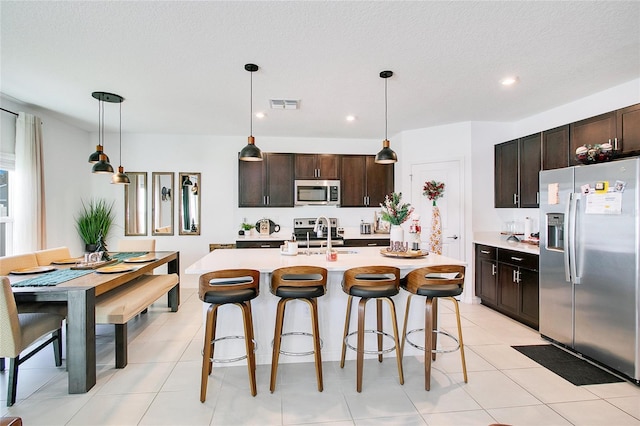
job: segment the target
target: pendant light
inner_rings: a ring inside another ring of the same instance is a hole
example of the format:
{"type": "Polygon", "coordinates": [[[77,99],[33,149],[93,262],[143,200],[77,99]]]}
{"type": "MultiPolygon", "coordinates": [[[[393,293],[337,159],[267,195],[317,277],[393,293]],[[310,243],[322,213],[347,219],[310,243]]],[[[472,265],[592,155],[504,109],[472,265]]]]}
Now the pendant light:
{"type": "Polygon", "coordinates": [[[120,105],[119,112],[120,119],[119,124],[119,162],[118,173],[114,173],[112,176],[111,181],[112,184],[121,184],[126,185],[130,184],[130,180],[126,174],[124,173],[124,169],[122,165],[122,119],[122,101],[124,100],[121,96],[119,104],[120,105]]]}
{"type": "Polygon", "coordinates": [[[252,79],[253,73],[259,69],[258,65],[252,64],[245,64],[245,70],[251,72],[250,100],[250,135],[248,138],[248,143],[241,151],[239,155],[239,159],[243,161],[263,161],[262,151],[255,145],[255,139],[252,133],[253,114],[252,103],[252,79]]]}
{"type": "MultiPolygon", "coordinates": [[[[100,159],[100,155],[103,154],[103,147],[101,143],[101,136],[100,132],[102,120],[102,106],[103,106],[101,102],[99,102],[99,112],[98,116],[99,130],[98,135],[99,139],[98,144],[96,147],[96,151],[89,156],[88,162],[93,164],[97,163],[100,159]]],[[[106,160],[107,164],[109,162],[109,158],[107,156],[106,160]]],[[[91,95],[95,98],[94,94],[91,95]]]]}
{"type": "MultiPolygon", "coordinates": [[[[104,133],[104,102],[115,103],[121,103],[124,99],[120,96],[115,94],[104,92],[93,92],[92,96],[99,101],[99,144],[103,149],[105,140],[104,133]]],[[[105,174],[110,174],[114,173],[114,169],[109,162],[109,160],[104,152],[100,152],[98,162],[93,165],[92,173],[105,174]]]]}
{"type": "Polygon", "coordinates": [[[375,158],[375,162],[381,164],[391,164],[397,162],[397,156],[395,152],[389,147],[390,143],[387,137],[387,79],[393,75],[393,71],[383,71],[379,73],[381,78],[385,79],[385,138],[383,142],[383,148],[377,154],[375,158]]]}

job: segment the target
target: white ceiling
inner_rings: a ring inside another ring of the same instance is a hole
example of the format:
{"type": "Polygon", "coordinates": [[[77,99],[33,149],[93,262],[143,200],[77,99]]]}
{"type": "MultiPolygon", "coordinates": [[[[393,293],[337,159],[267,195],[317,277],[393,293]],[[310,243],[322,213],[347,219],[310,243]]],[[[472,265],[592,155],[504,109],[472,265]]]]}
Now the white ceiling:
{"type": "MultiPolygon", "coordinates": [[[[384,80],[378,76],[383,69],[395,72],[388,82],[388,136],[401,131],[463,121],[514,121],[640,77],[640,1],[429,2],[373,1],[260,1],[256,2],[184,1],[1,1],[0,93],[51,111],[62,119],[89,131],[97,130],[98,102],[90,96],[93,91],[113,92],[123,96],[123,132],[187,134],[249,135],[250,77],[243,64],[253,62],[261,67],[253,76],[253,110],[267,112],[265,120],[254,119],[253,132],[259,144],[260,136],[384,138],[384,80]],[[269,110],[269,98],[300,99],[300,110],[269,110]],[[505,88],[498,83],[506,75],[517,75],[521,81],[515,87],[505,88]],[[358,117],[353,123],[344,121],[347,113],[358,117]]],[[[106,105],[106,126],[117,128],[117,107],[106,105]]]]}

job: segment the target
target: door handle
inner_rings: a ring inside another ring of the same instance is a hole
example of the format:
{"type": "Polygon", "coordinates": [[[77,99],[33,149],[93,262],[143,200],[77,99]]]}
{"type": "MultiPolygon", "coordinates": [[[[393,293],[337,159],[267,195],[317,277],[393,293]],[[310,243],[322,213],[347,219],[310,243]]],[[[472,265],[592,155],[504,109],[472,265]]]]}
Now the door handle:
{"type": "Polygon", "coordinates": [[[454,235],[450,237],[445,237],[447,238],[457,240],[459,237],[456,235],[454,235]]]}
{"type": "Polygon", "coordinates": [[[496,264],[492,264],[492,275],[495,276],[497,272],[497,268],[496,264]]]}

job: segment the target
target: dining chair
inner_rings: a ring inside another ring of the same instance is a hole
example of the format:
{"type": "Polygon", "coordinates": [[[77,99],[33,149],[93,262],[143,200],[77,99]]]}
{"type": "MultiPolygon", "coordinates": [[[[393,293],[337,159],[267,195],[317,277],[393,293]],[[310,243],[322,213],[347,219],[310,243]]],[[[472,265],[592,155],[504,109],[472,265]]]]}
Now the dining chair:
{"type": "Polygon", "coordinates": [[[436,354],[460,350],[464,382],[468,382],[460,315],[458,302],[454,297],[462,294],[465,275],[465,265],[439,265],[420,268],[409,272],[401,282],[401,287],[409,293],[406,305],[402,337],[402,352],[404,353],[405,342],[418,349],[425,351],[424,361],[425,385],[425,390],[430,390],[431,365],[436,359],[436,354]],[[438,315],[437,311],[438,301],[441,297],[453,301],[457,322],[458,338],[438,328],[437,319],[438,315]],[[425,324],[423,329],[417,329],[407,332],[407,325],[411,299],[414,295],[426,297],[425,302],[425,324]],[[437,338],[438,334],[446,336],[454,341],[457,346],[452,349],[437,349],[437,338]],[[424,347],[409,340],[409,335],[420,331],[424,332],[424,347]]]}
{"type": "Polygon", "coordinates": [[[27,253],[23,254],[0,257],[0,276],[4,276],[9,275],[10,272],[19,269],[35,267],[39,266],[36,255],[33,253],[27,253]]]}
{"type": "Polygon", "coordinates": [[[129,252],[144,251],[153,252],[155,251],[156,241],[155,239],[120,239],[118,241],[116,251],[121,252],[129,252]]]}
{"type": "Polygon", "coordinates": [[[70,252],[68,248],[63,246],[64,247],[59,247],[50,249],[46,249],[37,251],[35,253],[37,260],[39,266],[48,266],[53,262],[59,260],[68,259],[71,257],[70,252]]]}
{"type": "Polygon", "coordinates": [[[0,294],[0,372],[5,370],[4,358],[10,358],[7,398],[7,406],[12,406],[16,400],[18,373],[19,366],[45,347],[50,343],[54,343],[55,366],[62,366],[62,324],[64,316],[51,313],[19,313],[8,277],[2,277],[2,290],[0,294]],[[27,350],[26,354],[22,355],[27,350]]]}

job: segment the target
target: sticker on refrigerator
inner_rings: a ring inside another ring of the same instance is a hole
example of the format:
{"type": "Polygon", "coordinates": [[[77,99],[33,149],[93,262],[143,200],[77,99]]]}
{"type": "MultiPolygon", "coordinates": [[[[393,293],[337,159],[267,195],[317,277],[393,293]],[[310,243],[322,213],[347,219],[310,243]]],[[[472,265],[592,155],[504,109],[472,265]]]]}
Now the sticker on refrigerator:
{"type": "Polygon", "coordinates": [[[609,193],[593,193],[586,196],[585,214],[621,214],[622,200],[622,192],[611,192],[609,193]]]}
{"type": "Polygon", "coordinates": [[[555,205],[559,204],[559,183],[551,183],[549,184],[548,185],[548,204],[551,205],[555,205]]]}
{"type": "Polygon", "coordinates": [[[616,192],[620,192],[620,193],[624,192],[624,190],[626,186],[626,182],[618,180],[617,179],[614,187],[614,191],[616,192]]]}

